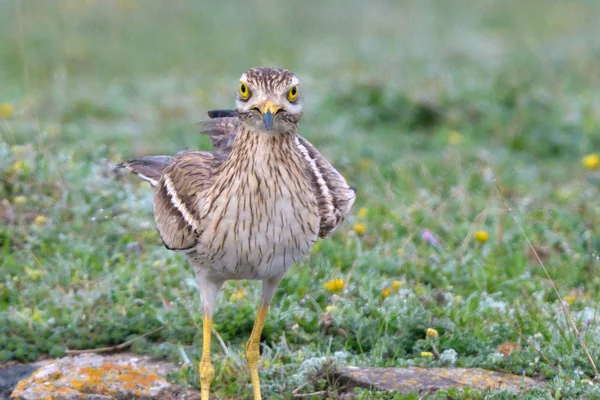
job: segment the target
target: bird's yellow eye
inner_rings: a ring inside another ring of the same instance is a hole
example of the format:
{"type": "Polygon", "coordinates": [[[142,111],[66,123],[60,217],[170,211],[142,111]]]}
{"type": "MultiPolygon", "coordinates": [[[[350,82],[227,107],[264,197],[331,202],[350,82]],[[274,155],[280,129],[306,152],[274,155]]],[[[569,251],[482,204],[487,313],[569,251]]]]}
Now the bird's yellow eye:
{"type": "Polygon", "coordinates": [[[250,92],[246,84],[242,82],[240,82],[239,94],[242,99],[245,100],[249,98],[250,94],[250,92]]]}
{"type": "Polygon", "coordinates": [[[297,86],[294,86],[289,90],[288,95],[288,100],[292,102],[295,101],[298,95],[298,90],[297,86]]]}

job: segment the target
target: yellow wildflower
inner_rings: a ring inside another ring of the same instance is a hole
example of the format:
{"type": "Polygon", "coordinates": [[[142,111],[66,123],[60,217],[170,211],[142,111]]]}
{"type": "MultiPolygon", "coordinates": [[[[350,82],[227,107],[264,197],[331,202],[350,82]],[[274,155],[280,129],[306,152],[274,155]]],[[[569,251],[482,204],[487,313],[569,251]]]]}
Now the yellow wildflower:
{"type": "Polygon", "coordinates": [[[338,307],[333,305],[329,305],[327,306],[326,306],[325,310],[327,313],[331,313],[337,310],[338,308],[338,307]]]}
{"type": "Polygon", "coordinates": [[[487,242],[489,238],[489,236],[488,232],[481,230],[474,232],[474,237],[478,242],[483,243],[487,242]]]}
{"type": "Polygon", "coordinates": [[[27,197],[25,196],[17,196],[13,198],[13,204],[17,205],[21,205],[27,202],[27,197]]]}
{"type": "Polygon", "coordinates": [[[311,250],[311,252],[316,253],[318,253],[322,245],[322,241],[317,241],[313,246],[311,250]]]}
{"type": "Polygon", "coordinates": [[[461,143],[463,138],[462,134],[461,134],[457,131],[453,131],[449,133],[448,138],[448,142],[452,145],[457,145],[461,143]]]}
{"type": "Polygon", "coordinates": [[[564,299],[568,304],[572,306],[576,301],[576,295],[572,294],[565,296],[564,299]]]}
{"type": "Polygon", "coordinates": [[[11,117],[14,113],[14,108],[11,104],[7,103],[0,103],[0,118],[2,118],[6,119],[11,117]]]}
{"type": "Polygon", "coordinates": [[[24,270],[25,273],[30,280],[35,281],[39,280],[43,272],[42,270],[33,268],[25,267],[24,270]]]}
{"type": "Polygon", "coordinates": [[[35,225],[39,227],[43,226],[47,222],[47,218],[46,217],[42,215],[39,215],[35,217],[34,221],[33,221],[35,225]]]}
{"type": "Polygon", "coordinates": [[[359,235],[363,235],[366,231],[367,230],[367,226],[365,224],[361,223],[356,223],[353,225],[353,229],[355,233],[359,235]]]}
{"type": "Polygon", "coordinates": [[[41,312],[37,307],[33,312],[31,317],[34,322],[42,322],[42,316],[41,312]]]}
{"type": "Polygon", "coordinates": [[[324,284],[324,288],[328,290],[329,292],[333,293],[337,293],[341,292],[344,288],[346,284],[345,280],[341,278],[338,278],[330,280],[324,284]]]}
{"type": "Polygon", "coordinates": [[[367,218],[369,211],[369,209],[365,207],[363,207],[359,209],[357,213],[357,216],[361,218],[367,218]]]}
{"type": "Polygon", "coordinates": [[[426,337],[431,338],[436,338],[440,335],[439,334],[437,330],[432,328],[428,328],[426,331],[426,337]]]}
{"type": "Polygon", "coordinates": [[[381,292],[381,296],[384,300],[385,299],[389,296],[391,292],[390,287],[385,287],[381,292]]]}
{"type": "Polygon", "coordinates": [[[420,296],[424,296],[427,292],[426,288],[422,285],[421,284],[417,284],[414,289],[414,291],[415,295],[420,296]]]}
{"type": "Polygon", "coordinates": [[[592,169],[596,169],[600,167],[600,155],[596,153],[595,153],[584,156],[582,159],[582,163],[585,168],[592,170],[592,169]]]}
{"type": "Polygon", "coordinates": [[[394,293],[398,292],[403,285],[403,282],[396,280],[392,282],[391,287],[392,292],[394,293]]]}
{"type": "Polygon", "coordinates": [[[421,357],[428,358],[429,358],[433,357],[433,353],[432,352],[428,352],[424,351],[422,352],[421,353],[421,357]]]}
{"type": "Polygon", "coordinates": [[[245,296],[245,291],[242,289],[240,289],[233,292],[230,297],[230,301],[235,302],[236,302],[244,298],[245,296]]]}
{"type": "Polygon", "coordinates": [[[9,172],[15,173],[19,172],[23,172],[25,169],[25,163],[23,160],[19,160],[15,162],[14,162],[12,166],[10,167],[9,172]]]}

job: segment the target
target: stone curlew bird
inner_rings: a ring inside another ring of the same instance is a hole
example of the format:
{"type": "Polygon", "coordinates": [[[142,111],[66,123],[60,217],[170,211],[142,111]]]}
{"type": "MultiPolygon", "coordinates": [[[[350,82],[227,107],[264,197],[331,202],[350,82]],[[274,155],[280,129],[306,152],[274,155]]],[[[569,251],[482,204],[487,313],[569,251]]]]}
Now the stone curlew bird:
{"type": "Polygon", "coordinates": [[[296,133],[302,115],[303,105],[298,78],[290,71],[277,68],[253,68],[244,72],[240,79],[235,110],[218,110],[209,112],[210,120],[203,123],[203,133],[209,134],[215,152],[183,151],[174,156],[149,156],[119,164],[155,186],[154,208],[155,220],[163,243],[170,250],[186,252],[201,290],[203,313],[203,354],[200,362],[201,398],[207,400],[214,373],[210,358],[211,329],[215,300],[225,280],[250,279],[262,281],[262,296],[253,328],[246,346],[246,357],[249,365],[254,399],[261,399],[258,371],[260,337],[274,292],[289,268],[307,254],[318,237],[326,237],[341,224],[355,200],[355,192],[337,170],[305,139],[296,133]]]}

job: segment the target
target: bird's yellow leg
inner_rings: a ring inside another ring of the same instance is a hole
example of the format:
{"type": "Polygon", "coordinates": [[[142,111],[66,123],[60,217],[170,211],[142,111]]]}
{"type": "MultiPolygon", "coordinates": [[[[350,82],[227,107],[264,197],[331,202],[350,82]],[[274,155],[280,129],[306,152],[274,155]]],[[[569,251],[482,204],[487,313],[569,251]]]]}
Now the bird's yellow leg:
{"type": "Polygon", "coordinates": [[[211,332],[212,328],[212,317],[207,315],[203,316],[203,344],[202,355],[199,367],[201,390],[201,400],[209,400],[210,385],[214,377],[214,369],[211,362],[210,355],[211,332]]]}
{"type": "Polygon", "coordinates": [[[261,400],[261,391],[257,367],[260,355],[260,351],[259,347],[261,334],[265,323],[269,307],[269,303],[261,302],[256,317],[250,337],[246,345],[246,357],[250,370],[254,400],[261,400]]]}

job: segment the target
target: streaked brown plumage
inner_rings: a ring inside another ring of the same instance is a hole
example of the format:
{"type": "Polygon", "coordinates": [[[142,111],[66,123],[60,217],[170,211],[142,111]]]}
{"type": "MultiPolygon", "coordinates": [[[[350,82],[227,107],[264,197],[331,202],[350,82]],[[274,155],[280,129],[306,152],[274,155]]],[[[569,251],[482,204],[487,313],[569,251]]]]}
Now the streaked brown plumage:
{"type": "Polygon", "coordinates": [[[299,80],[289,71],[276,68],[255,68],[246,71],[241,78],[235,111],[219,110],[208,113],[213,119],[203,124],[203,133],[209,134],[215,152],[183,151],[173,157],[165,156],[144,157],[121,165],[148,181],[156,188],[154,203],[155,220],[163,242],[168,249],[186,252],[195,272],[203,298],[204,326],[203,355],[200,366],[203,399],[208,399],[208,388],[214,374],[209,356],[210,330],[215,299],[224,281],[231,279],[258,279],[263,281],[263,295],[256,322],[247,346],[247,357],[250,367],[255,400],[261,398],[257,369],[259,339],[267,310],[275,290],[289,267],[306,255],[318,237],[325,237],[339,226],[354,202],[355,194],[341,175],[307,140],[295,133],[302,114],[302,99],[299,95],[299,80]]]}

